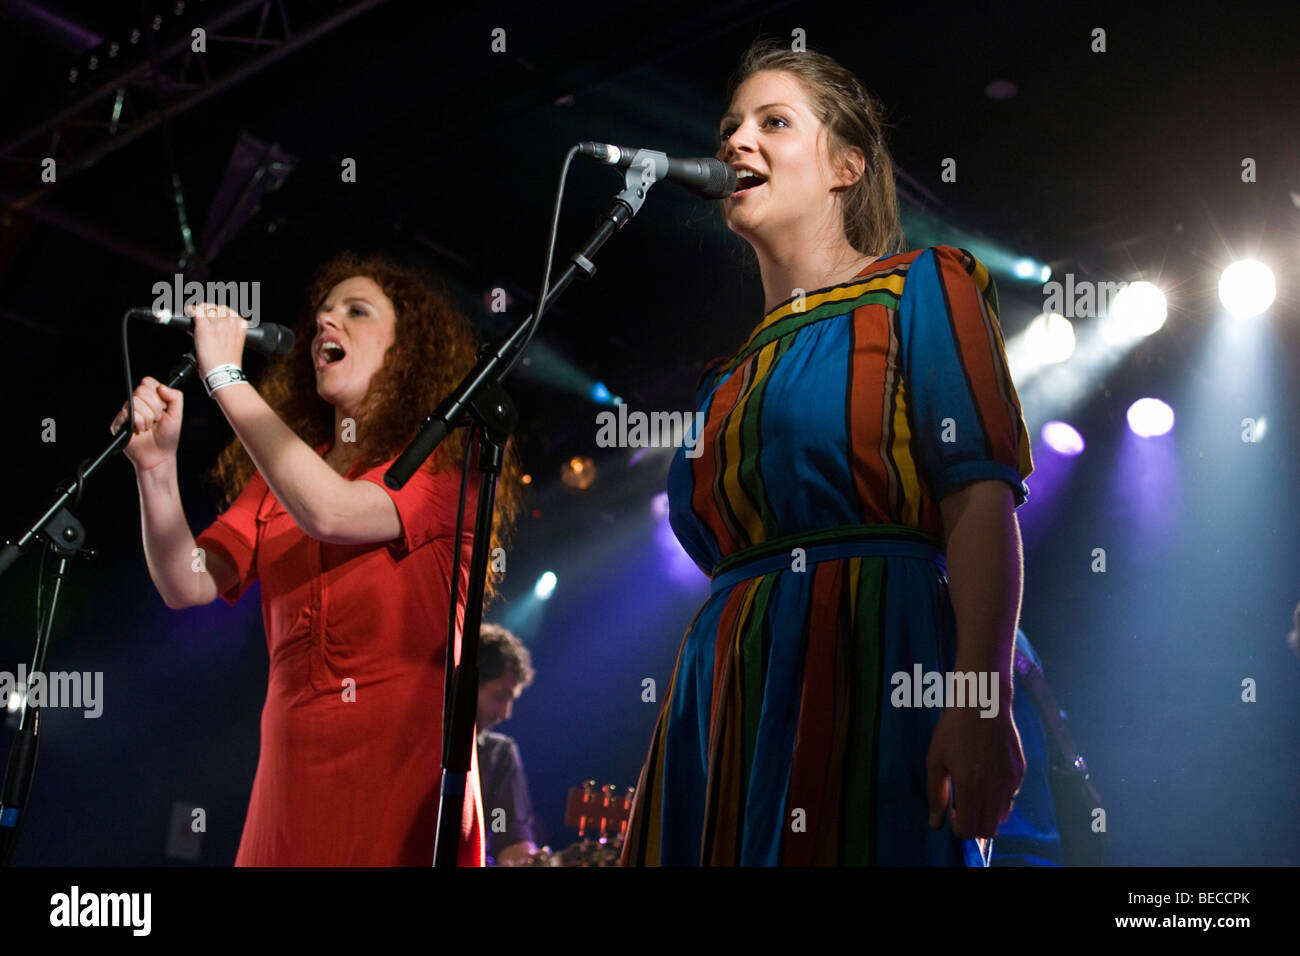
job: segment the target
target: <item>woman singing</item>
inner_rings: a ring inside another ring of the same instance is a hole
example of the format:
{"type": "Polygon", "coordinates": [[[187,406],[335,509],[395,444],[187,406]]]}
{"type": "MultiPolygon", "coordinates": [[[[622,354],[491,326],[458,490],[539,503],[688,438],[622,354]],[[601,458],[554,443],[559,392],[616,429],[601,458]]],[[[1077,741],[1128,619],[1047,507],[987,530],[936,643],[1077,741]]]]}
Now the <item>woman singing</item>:
{"type": "MultiPolygon", "coordinates": [[[[146,560],[152,579],[169,608],[191,607],[222,597],[232,604],[259,578],[270,665],[259,760],[235,865],[430,865],[433,857],[440,775],[444,666],[450,573],[458,563],[454,537],[464,437],[455,432],[399,492],[386,488],[381,477],[429,412],[472,365],[476,340],[470,323],[421,273],[382,258],[343,255],[323,265],[309,291],[313,312],[299,329],[294,350],[271,367],[258,389],[239,374],[246,324],[232,312],[200,306],[193,317],[198,372],[236,434],[214,471],[228,495],[229,508],[196,539],[188,527],[177,489],[176,453],[182,418],[182,394],[147,377],[134,393],[135,432],[126,450],[138,476],[146,560]]],[[[460,864],[482,864],[482,819],[475,768],[465,803],[460,864]]],[[[458,618],[463,616],[476,483],[471,488],[461,554],[458,618]]],[[[517,499],[516,468],[509,457],[500,490],[501,516],[512,515],[517,499]]]]}
{"type": "Polygon", "coordinates": [[[1015,508],[1025,500],[1032,465],[1027,431],[1007,366],[992,277],[969,252],[945,246],[900,253],[897,203],[879,104],[853,75],[827,56],[759,44],[747,51],[734,80],[717,155],[742,177],[723,207],[728,227],[753,247],[761,274],[766,313],[733,358],[712,362],[699,385],[703,454],[689,458],[679,449],[668,478],[672,526],[686,549],[712,579],[711,595],[686,633],[641,777],[622,860],[632,865],[987,865],[988,844],[1010,808],[1025,768],[1011,709],[1011,667],[1023,578],[1015,508]],[[953,706],[910,692],[917,664],[921,673],[982,672],[998,707],[953,706]]]}

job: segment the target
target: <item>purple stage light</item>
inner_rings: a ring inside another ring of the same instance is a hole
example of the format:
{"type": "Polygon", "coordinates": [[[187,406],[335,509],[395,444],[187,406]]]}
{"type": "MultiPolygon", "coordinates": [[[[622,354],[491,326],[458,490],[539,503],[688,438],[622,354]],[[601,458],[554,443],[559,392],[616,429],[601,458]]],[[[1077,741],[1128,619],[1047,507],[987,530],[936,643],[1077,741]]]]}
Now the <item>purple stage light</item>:
{"type": "Polygon", "coordinates": [[[667,520],[669,516],[669,501],[667,492],[661,492],[652,498],[651,507],[652,513],[656,519],[663,521],[667,520]]]}
{"type": "Polygon", "coordinates": [[[1132,432],[1140,437],[1147,438],[1163,435],[1170,431],[1174,424],[1174,413],[1171,407],[1163,401],[1153,398],[1143,398],[1134,402],[1127,411],[1127,421],[1132,432]]]}
{"type": "Polygon", "coordinates": [[[1050,421],[1045,424],[1041,431],[1042,440],[1053,450],[1059,454],[1072,457],[1082,453],[1085,448],[1085,444],[1081,435],[1074,427],[1063,421],[1050,421]]]}

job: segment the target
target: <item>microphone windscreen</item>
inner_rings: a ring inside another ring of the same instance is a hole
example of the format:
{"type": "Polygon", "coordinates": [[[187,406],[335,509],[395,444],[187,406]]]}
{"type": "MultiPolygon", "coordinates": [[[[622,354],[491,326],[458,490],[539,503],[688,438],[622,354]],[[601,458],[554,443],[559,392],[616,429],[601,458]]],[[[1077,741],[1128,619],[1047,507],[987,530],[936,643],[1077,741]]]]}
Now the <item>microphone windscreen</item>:
{"type": "Polygon", "coordinates": [[[709,179],[704,191],[706,198],[715,199],[725,198],[734,192],[737,182],[737,175],[734,169],[730,166],[717,159],[706,159],[705,164],[709,172],[709,179]]]}

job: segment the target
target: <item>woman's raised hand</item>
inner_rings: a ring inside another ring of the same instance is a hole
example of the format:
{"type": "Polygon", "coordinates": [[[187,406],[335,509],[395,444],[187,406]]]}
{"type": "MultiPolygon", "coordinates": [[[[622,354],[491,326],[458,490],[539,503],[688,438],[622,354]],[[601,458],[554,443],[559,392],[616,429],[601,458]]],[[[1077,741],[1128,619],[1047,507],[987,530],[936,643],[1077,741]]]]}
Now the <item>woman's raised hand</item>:
{"type": "Polygon", "coordinates": [[[201,378],[214,369],[225,364],[241,365],[244,345],[248,323],[239,313],[226,306],[209,303],[200,303],[185,310],[193,316],[193,330],[198,371],[201,378]]]}
{"type": "MultiPolygon", "coordinates": [[[[175,458],[182,423],[183,395],[180,390],[170,388],[151,377],[145,377],[132,395],[135,412],[135,431],[124,452],[137,471],[146,471],[175,458]]],[[[125,404],[112,422],[111,431],[116,434],[127,423],[128,413],[125,404]]]]}

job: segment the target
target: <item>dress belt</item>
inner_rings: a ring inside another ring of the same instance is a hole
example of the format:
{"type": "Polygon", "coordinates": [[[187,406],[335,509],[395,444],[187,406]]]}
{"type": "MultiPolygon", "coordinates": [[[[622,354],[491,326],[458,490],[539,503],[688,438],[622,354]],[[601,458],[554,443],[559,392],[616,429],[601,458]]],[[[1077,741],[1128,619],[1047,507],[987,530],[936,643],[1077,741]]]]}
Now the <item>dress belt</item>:
{"type": "Polygon", "coordinates": [[[805,565],[842,558],[875,555],[914,557],[934,561],[946,574],[946,563],[941,545],[930,536],[909,527],[897,525],[856,525],[829,528],[789,535],[754,545],[728,555],[714,567],[712,575],[711,591],[715,593],[730,588],[740,581],[780,570],[790,570],[795,559],[791,552],[796,548],[803,548],[805,565]]]}

